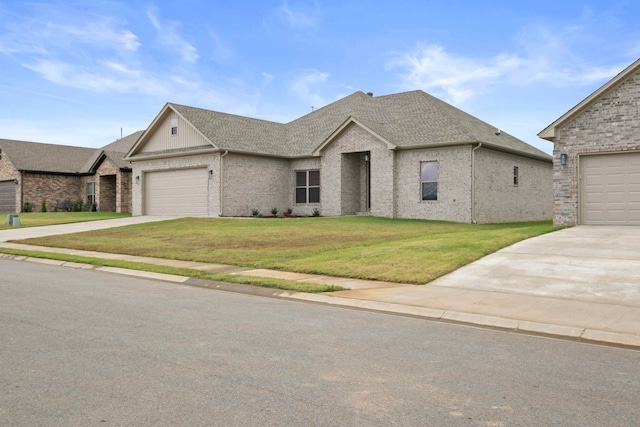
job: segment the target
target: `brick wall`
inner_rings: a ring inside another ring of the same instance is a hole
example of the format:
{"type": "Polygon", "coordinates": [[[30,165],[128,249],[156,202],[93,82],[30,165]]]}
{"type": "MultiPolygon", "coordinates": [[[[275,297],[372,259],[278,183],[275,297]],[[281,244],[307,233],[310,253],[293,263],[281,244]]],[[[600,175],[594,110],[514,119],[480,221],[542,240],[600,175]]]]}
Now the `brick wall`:
{"type": "Polygon", "coordinates": [[[555,225],[575,225],[579,223],[579,193],[580,187],[579,172],[579,157],[585,154],[608,153],[640,150],[640,72],[636,72],[628,77],[622,82],[612,87],[571,120],[564,124],[555,131],[557,135],[554,146],[553,187],[554,202],[553,215],[555,225]],[[560,154],[567,154],[568,160],[565,166],[560,165],[560,154]]]}
{"type": "Polygon", "coordinates": [[[228,154],[224,159],[223,180],[223,216],[251,216],[252,210],[257,209],[263,215],[270,215],[271,208],[276,208],[280,212],[291,207],[290,196],[292,189],[289,185],[291,174],[289,160],[237,154],[228,154]]]}
{"type": "Polygon", "coordinates": [[[81,185],[81,178],[76,176],[41,174],[30,174],[28,173],[23,175],[23,190],[24,198],[22,206],[26,203],[32,204],[35,211],[41,211],[41,200],[45,200],[48,210],[53,211],[57,202],[62,202],[68,199],[72,202],[76,202],[81,199],[82,192],[81,185]]]}
{"type": "Polygon", "coordinates": [[[451,147],[398,151],[397,156],[396,191],[397,195],[397,217],[404,218],[471,222],[471,170],[470,166],[471,146],[457,146],[451,147]],[[421,183],[421,163],[427,161],[438,161],[438,200],[422,200],[421,183]]]}
{"type": "Polygon", "coordinates": [[[552,163],[484,148],[479,148],[475,153],[475,220],[480,223],[512,222],[548,220],[552,218],[553,197],[552,190],[552,163]],[[518,167],[518,186],[514,185],[514,167],[518,167]]]}

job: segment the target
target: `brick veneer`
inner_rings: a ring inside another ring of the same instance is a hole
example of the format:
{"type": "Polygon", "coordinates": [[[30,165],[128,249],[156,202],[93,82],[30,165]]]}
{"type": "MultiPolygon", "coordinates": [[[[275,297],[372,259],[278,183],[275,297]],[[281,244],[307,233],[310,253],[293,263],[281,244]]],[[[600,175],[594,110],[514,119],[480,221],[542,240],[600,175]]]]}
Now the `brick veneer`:
{"type": "Polygon", "coordinates": [[[589,154],[640,151],[640,72],[635,72],[620,83],[610,88],[571,120],[556,130],[557,135],[554,146],[553,190],[554,194],[554,207],[553,212],[555,225],[574,225],[579,224],[580,156],[589,154]],[[567,154],[567,163],[564,167],[560,163],[561,154],[567,154]]]}

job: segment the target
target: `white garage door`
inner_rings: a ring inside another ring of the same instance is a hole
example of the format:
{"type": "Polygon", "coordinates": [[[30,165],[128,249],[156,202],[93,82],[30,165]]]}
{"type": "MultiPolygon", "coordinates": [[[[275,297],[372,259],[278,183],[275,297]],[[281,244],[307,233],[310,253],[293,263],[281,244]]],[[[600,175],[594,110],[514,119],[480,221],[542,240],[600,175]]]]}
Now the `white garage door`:
{"type": "Polygon", "coordinates": [[[603,224],[640,225],[640,153],[623,153],[603,155],[582,156],[580,162],[582,179],[581,184],[581,223],[589,225],[603,224]]]}
{"type": "Polygon", "coordinates": [[[149,172],[144,175],[144,196],[145,215],[192,216],[208,216],[208,170],[204,167],[194,169],[184,169],[155,172],[149,172]]]}

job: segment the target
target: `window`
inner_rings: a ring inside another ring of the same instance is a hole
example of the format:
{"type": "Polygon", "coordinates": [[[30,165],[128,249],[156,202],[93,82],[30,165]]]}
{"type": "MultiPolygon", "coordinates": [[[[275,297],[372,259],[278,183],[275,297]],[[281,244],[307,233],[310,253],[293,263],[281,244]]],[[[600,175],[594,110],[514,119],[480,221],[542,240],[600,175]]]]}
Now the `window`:
{"type": "Polygon", "coordinates": [[[178,122],[176,118],[172,118],[174,119],[171,119],[171,135],[177,135],[178,131],[178,122]]]}
{"type": "Polygon", "coordinates": [[[89,182],[86,187],[87,193],[87,201],[90,206],[92,206],[95,202],[95,183],[93,182],[89,182]]]}
{"type": "Polygon", "coordinates": [[[513,184],[514,186],[518,186],[519,182],[519,171],[517,166],[514,166],[513,171],[513,184]]]}
{"type": "Polygon", "coordinates": [[[296,196],[295,201],[297,204],[310,203],[320,203],[320,170],[307,170],[305,171],[296,171],[296,196]]]}
{"type": "Polygon", "coordinates": [[[438,192],[438,170],[439,166],[437,161],[430,161],[428,162],[421,162],[421,184],[422,200],[437,200],[438,192]]]}

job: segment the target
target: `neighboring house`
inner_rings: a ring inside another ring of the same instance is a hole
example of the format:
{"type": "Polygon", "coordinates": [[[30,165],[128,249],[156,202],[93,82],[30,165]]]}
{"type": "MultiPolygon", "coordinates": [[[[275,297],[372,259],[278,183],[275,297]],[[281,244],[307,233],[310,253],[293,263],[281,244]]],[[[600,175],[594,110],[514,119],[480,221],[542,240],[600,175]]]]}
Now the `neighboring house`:
{"type": "Polygon", "coordinates": [[[579,224],[594,225],[607,224],[640,225],[640,58],[538,134],[540,137],[554,142],[554,225],[575,225],[579,224]]]}
{"type": "Polygon", "coordinates": [[[131,165],[123,158],[143,132],[139,131],[99,149],[10,140],[0,139],[0,212],[19,212],[30,209],[40,211],[44,200],[48,211],[66,209],[79,202],[90,208],[94,203],[100,211],[131,212],[131,165]]]}
{"type": "Polygon", "coordinates": [[[281,211],[291,208],[294,215],[310,215],[316,209],[326,216],[365,214],[393,218],[408,218],[486,223],[551,219],[552,205],[552,163],[551,156],[420,90],[384,96],[357,92],[286,124],[277,123],[167,103],[125,158],[132,164],[134,178],[133,195],[133,215],[250,216],[254,209],[267,216],[273,207],[281,211]]]}

